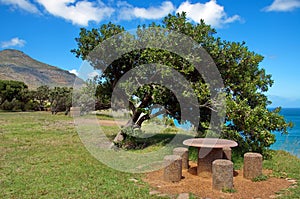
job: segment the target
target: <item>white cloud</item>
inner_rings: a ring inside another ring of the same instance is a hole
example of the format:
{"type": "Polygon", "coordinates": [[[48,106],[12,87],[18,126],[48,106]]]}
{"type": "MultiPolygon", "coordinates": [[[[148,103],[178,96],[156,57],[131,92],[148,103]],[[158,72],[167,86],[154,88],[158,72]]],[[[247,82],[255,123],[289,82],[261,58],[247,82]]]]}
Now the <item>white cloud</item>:
{"type": "Polygon", "coordinates": [[[175,9],[174,5],[169,1],[164,1],[161,6],[157,7],[150,7],[146,9],[144,8],[139,8],[135,7],[133,11],[135,16],[139,18],[150,19],[157,19],[161,18],[174,11],[175,9]]]}
{"type": "Polygon", "coordinates": [[[88,78],[91,79],[98,75],[100,75],[98,72],[94,71],[88,74],[88,78]]]}
{"type": "MultiPolygon", "coordinates": [[[[216,0],[211,0],[205,3],[198,3],[192,4],[187,0],[180,5],[177,10],[173,3],[169,0],[165,0],[159,5],[146,8],[144,7],[137,7],[125,1],[117,1],[117,5],[112,6],[116,0],[108,0],[108,4],[104,4],[101,0],[33,0],[0,0],[0,4],[5,4],[14,6],[14,7],[22,9],[32,13],[41,13],[37,8],[43,8],[48,13],[56,17],[59,17],[71,22],[76,25],[84,26],[88,26],[89,22],[94,22],[98,23],[103,20],[112,20],[113,16],[117,17],[120,20],[131,20],[136,18],[153,20],[160,19],[169,14],[175,12],[180,13],[183,11],[187,12],[187,17],[193,21],[198,22],[202,19],[204,19],[206,23],[216,27],[222,27],[222,25],[241,20],[240,16],[236,15],[228,17],[223,6],[217,4],[216,0]]],[[[300,0],[285,0],[291,2],[299,2],[300,0]]],[[[275,2],[282,2],[283,0],[275,0],[275,2]]]]}
{"type": "Polygon", "coordinates": [[[208,24],[213,26],[216,27],[221,27],[225,24],[230,23],[241,20],[241,19],[239,15],[235,15],[231,17],[228,17],[225,11],[223,6],[217,4],[216,0],[210,0],[210,1],[203,4],[201,3],[197,3],[193,4],[188,1],[183,2],[176,11],[176,13],[180,13],[185,12],[187,13],[187,17],[194,21],[198,23],[202,19],[208,24]]]}
{"type": "Polygon", "coordinates": [[[69,70],[69,72],[76,75],[77,76],[79,76],[79,74],[77,70],[75,69],[71,69],[73,70],[69,70]]]}
{"type": "Polygon", "coordinates": [[[73,0],[36,0],[37,2],[43,6],[46,10],[48,12],[53,15],[57,17],[60,17],[70,21],[74,24],[78,25],[87,26],[90,21],[99,22],[105,18],[110,17],[114,10],[113,8],[107,6],[101,2],[97,0],[98,4],[84,0],[79,1],[73,0]]]}
{"type": "Polygon", "coordinates": [[[158,19],[162,18],[168,14],[173,12],[175,11],[175,7],[172,2],[168,1],[164,1],[161,5],[157,7],[153,7],[145,8],[135,7],[131,5],[126,2],[122,1],[121,1],[117,3],[117,7],[121,8],[120,9],[119,14],[119,20],[131,20],[132,18],[151,19],[158,19]]]}
{"type": "Polygon", "coordinates": [[[2,48],[17,47],[23,47],[26,43],[26,41],[22,39],[20,39],[17,37],[15,37],[8,41],[1,42],[1,46],[2,48]]]}
{"type": "Polygon", "coordinates": [[[20,8],[26,11],[33,13],[40,13],[40,12],[37,7],[33,4],[26,0],[0,0],[0,4],[11,5],[15,7],[20,8]]]}
{"type": "Polygon", "coordinates": [[[262,9],[265,11],[291,11],[297,8],[300,8],[300,0],[274,0],[274,1],[271,5],[266,7],[266,8],[262,9]]]}

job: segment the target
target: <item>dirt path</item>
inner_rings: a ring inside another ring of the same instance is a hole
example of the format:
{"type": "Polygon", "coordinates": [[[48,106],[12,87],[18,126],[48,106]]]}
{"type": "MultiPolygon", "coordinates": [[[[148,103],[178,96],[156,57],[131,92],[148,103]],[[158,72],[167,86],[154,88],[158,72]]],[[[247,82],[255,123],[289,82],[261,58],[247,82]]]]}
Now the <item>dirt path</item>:
{"type": "Polygon", "coordinates": [[[126,122],[125,121],[121,121],[109,120],[99,120],[99,124],[103,126],[117,126],[115,125],[122,126],[126,124],[126,122]]]}

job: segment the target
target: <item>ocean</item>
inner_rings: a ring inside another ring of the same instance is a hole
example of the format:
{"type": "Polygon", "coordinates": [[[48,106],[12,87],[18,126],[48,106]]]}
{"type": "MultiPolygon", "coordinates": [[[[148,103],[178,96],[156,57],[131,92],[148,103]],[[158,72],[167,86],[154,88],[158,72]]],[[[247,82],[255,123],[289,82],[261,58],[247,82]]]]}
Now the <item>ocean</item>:
{"type": "Polygon", "coordinates": [[[290,121],[294,123],[294,125],[292,129],[288,129],[288,135],[283,135],[282,136],[280,132],[272,132],[274,133],[276,137],[276,142],[269,148],[276,150],[283,150],[287,151],[296,156],[300,158],[300,108],[283,108],[280,113],[280,114],[284,116],[286,121],[290,121]]]}
{"type": "MultiPolygon", "coordinates": [[[[276,142],[272,145],[271,145],[270,149],[277,150],[284,150],[300,158],[300,108],[282,108],[282,109],[279,114],[284,116],[286,121],[288,122],[292,121],[294,125],[293,128],[288,128],[288,133],[287,135],[283,135],[279,132],[272,132],[276,137],[276,142]]],[[[191,127],[190,123],[184,124],[183,125],[179,124],[177,120],[174,121],[174,122],[176,126],[185,129],[190,129],[191,127]]]]}

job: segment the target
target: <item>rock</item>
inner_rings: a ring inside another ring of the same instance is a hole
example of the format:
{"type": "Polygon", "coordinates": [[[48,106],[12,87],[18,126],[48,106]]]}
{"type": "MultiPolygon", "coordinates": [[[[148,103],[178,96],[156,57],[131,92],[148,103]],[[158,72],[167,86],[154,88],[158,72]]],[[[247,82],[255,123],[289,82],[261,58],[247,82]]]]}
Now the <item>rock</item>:
{"type": "Polygon", "coordinates": [[[287,181],[292,183],[293,184],[297,184],[297,180],[289,178],[286,178],[287,181]]]}
{"type": "Polygon", "coordinates": [[[182,193],[178,195],[177,199],[189,199],[189,193],[182,193]]]}
{"type": "Polygon", "coordinates": [[[136,179],[132,178],[128,180],[136,183],[139,181],[136,179]]]}
{"type": "Polygon", "coordinates": [[[148,193],[151,195],[156,195],[162,193],[156,190],[152,190],[148,193]]]}

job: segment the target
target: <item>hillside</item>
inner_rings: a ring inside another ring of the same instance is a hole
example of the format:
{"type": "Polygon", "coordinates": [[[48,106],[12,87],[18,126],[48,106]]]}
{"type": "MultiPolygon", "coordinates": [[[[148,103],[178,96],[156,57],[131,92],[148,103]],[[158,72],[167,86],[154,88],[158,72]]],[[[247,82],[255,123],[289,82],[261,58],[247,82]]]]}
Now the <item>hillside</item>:
{"type": "Polygon", "coordinates": [[[65,70],[43,63],[39,61],[35,60],[24,53],[20,51],[16,50],[9,49],[7,50],[0,51],[0,79],[5,80],[10,80],[21,81],[28,85],[29,89],[35,89],[42,85],[47,85],[51,87],[57,86],[61,87],[65,86],[72,87],[76,78],[75,75],[65,70]]]}

